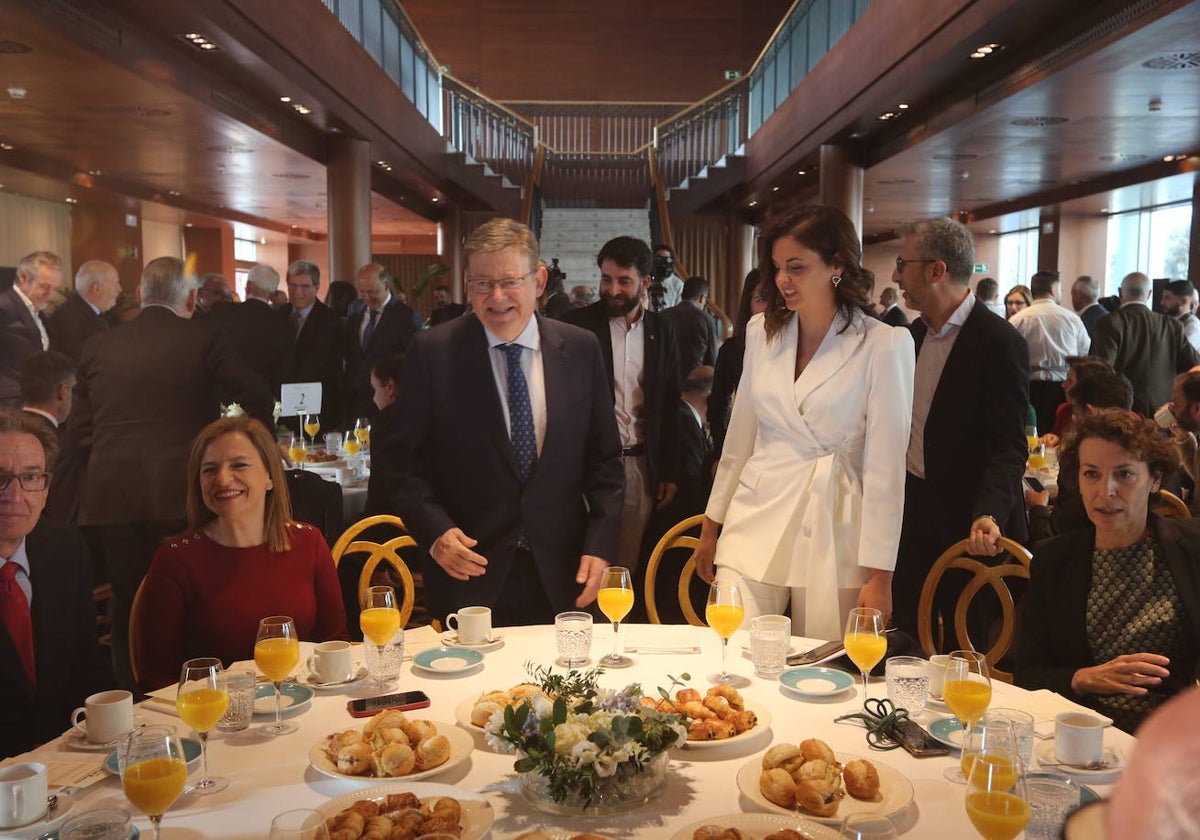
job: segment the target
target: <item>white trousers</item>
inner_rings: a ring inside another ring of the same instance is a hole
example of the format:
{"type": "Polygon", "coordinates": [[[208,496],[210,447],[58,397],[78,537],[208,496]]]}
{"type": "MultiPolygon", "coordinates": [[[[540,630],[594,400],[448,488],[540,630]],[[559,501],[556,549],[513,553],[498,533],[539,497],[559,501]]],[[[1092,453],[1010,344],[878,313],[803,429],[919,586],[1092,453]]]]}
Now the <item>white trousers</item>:
{"type": "MultiPolygon", "coordinates": [[[[750,620],[760,615],[782,614],[790,602],[793,635],[820,640],[832,640],[840,637],[843,629],[830,628],[806,629],[805,612],[805,588],[774,585],[749,579],[728,568],[717,567],[717,580],[721,582],[732,582],[740,585],[745,612],[743,628],[748,629],[750,620]]],[[[839,612],[845,617],[857,604],[861,587],[838,590],[839,612]]]]}

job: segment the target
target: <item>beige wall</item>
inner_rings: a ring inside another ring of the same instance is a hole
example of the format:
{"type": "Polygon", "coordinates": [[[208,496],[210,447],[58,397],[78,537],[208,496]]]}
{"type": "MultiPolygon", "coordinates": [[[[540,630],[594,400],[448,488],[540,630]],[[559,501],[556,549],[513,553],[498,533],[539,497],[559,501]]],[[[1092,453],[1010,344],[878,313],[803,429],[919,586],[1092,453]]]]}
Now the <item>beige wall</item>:
{"type": "Polygon", "coordinates": [[[143,217],[141,226],[142,238],[142,259],[143,265],[148,262],[159,257],[168,256],[184,259],[182,226],[177,223],[153,221],[143,217]]]}
{"type": "Polygon", "coordinates": [[[64,263],[64,282],[69,285],[73,276],[71,239],[70,206],[66,204],[0,193],[0,265],[15,266],[26,255],[37,250],[46,250],[54,252],[62,258],[64,263]]]}
{"type": "Polygon", "coordinates": [[[1101,295],[1114,294],[1121,278],[1106,278],[1107,218],[1094,216],[1065,216],[1060,219],[1059,271],[1062,282],[1062,296],[1064,305],[1070,305],[1069,291],[1072,283],[1080,275],[1091,275],[1101,283],[1101,295]]]}

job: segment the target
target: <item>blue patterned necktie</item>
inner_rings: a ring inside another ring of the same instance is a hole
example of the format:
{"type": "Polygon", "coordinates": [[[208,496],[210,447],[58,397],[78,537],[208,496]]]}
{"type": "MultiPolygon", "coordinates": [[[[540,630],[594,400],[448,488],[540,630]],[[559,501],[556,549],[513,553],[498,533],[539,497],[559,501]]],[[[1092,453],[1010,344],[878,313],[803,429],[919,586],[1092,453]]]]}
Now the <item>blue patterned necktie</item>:
{"type": "Polygon", "coordinates": [[[511,432],[511,445],[521,481],[527,480],[537,459],[536,437],[527,382],[521,366],[522,346],[515,344],[501,345],[505,353],[507,365],[507,398],[511,432]]]}
{"type": "Polygon", "coordinates": [[[375,328],[377,319],[379,315],[379,310],[368,310],[368,320],[363,332],[362,339],[362,347],[366,348],[375,328]]]}

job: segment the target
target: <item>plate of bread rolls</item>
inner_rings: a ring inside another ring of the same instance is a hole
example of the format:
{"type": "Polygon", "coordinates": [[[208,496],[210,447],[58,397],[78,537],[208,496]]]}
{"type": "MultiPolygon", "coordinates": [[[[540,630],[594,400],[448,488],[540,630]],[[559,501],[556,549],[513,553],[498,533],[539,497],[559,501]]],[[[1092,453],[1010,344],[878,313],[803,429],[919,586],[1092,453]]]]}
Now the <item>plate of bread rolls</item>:
{"type": "Polygon", "coordinates": [[[681,829],[671,836],[670,840],[841,840],[840,832],[827,826],[794,816],[760,813],[733,813],[700,820],[681,829]]]}

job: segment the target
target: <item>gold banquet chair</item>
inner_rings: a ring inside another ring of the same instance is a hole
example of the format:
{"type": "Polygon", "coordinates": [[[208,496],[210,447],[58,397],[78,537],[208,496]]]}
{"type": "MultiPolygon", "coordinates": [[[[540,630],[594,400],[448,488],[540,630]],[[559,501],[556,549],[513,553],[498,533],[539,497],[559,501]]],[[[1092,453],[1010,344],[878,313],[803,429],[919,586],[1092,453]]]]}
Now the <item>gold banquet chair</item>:
{"type": "Polygon", "coordinates": [[[1153,512],[1161,516],[1168,517],[1191,518],[1191,513],[1186,504],[1177,495],[1165,490],[1159,490],[1160,500],[1153,510],[1153,512]]]}
{"type": "Polygon", "coordinates": [[[938,586],[946,572],[951,569],[962,569],[972,574],[957,602],[954,614],[954,628],[959,639],[963,641],[973,650],[978,649],[968,634],[967,619],[973,600],[987,586],[995,592],[1001,606],[1001,625],[994,641],[984,653],[993,677],[1011,683],[1013,674],[996,669],[997,664],[1009,651],[1015,634],[1017,613],[1015,603],[1007,582],[1008,578],[1029,579],[1030,552],[1018,543],[1002,536],[998,543],[1008,557],[998,555],[993,565],[967,554],[967,539],[950,546],[936,561],[928,574],[919,599],[917,616],[919,641],[926,656],[939,652],[933,636],[932,615],[935,596],[938,586]]]}
{"type": "Polygon", "coordinates": [[[335,568],[347,554],[366,553],[367,557],[359,576],[357,591],[357,601],[361,604],[363,596],[376,570],[381,563],[391,566],[401,578],[402,588],[400,604],[400,627],[406,627],[411,616],[416,602],[416,586],[413,576],[404,560],[400,557],[399,550],[417,545],[412,536],[407,533],[403,521],[398,517],[384,514],[363,518],[346,529],[338,539],[331,550],[335,568]],[[399,530],[400,534],[382,543],[357,539],[364,531],[377,526],[391,526],[399,530]]]}
{"type": "MultiPolygon", "coordinates": [[[[655,596],[655,582],[658,570],[664,554],[670,550],[684,548],[694,550],[698,544],[698,536],[687,535],[688,531],[698,528],[703,520],[703,513],[684,519],[666,532],[656,545],[651,554],[645,571],[644,600],[649,621],[654,624],[661,624],[655,596]]],[[[701,620],[692,604],[690,596],[690,585],[695,572],[695,560],[689,556],[680,573],[677,589],[679,604],[685,618],[689,624],[696,626],[704,626],[705,622],[701,620]]]]}

